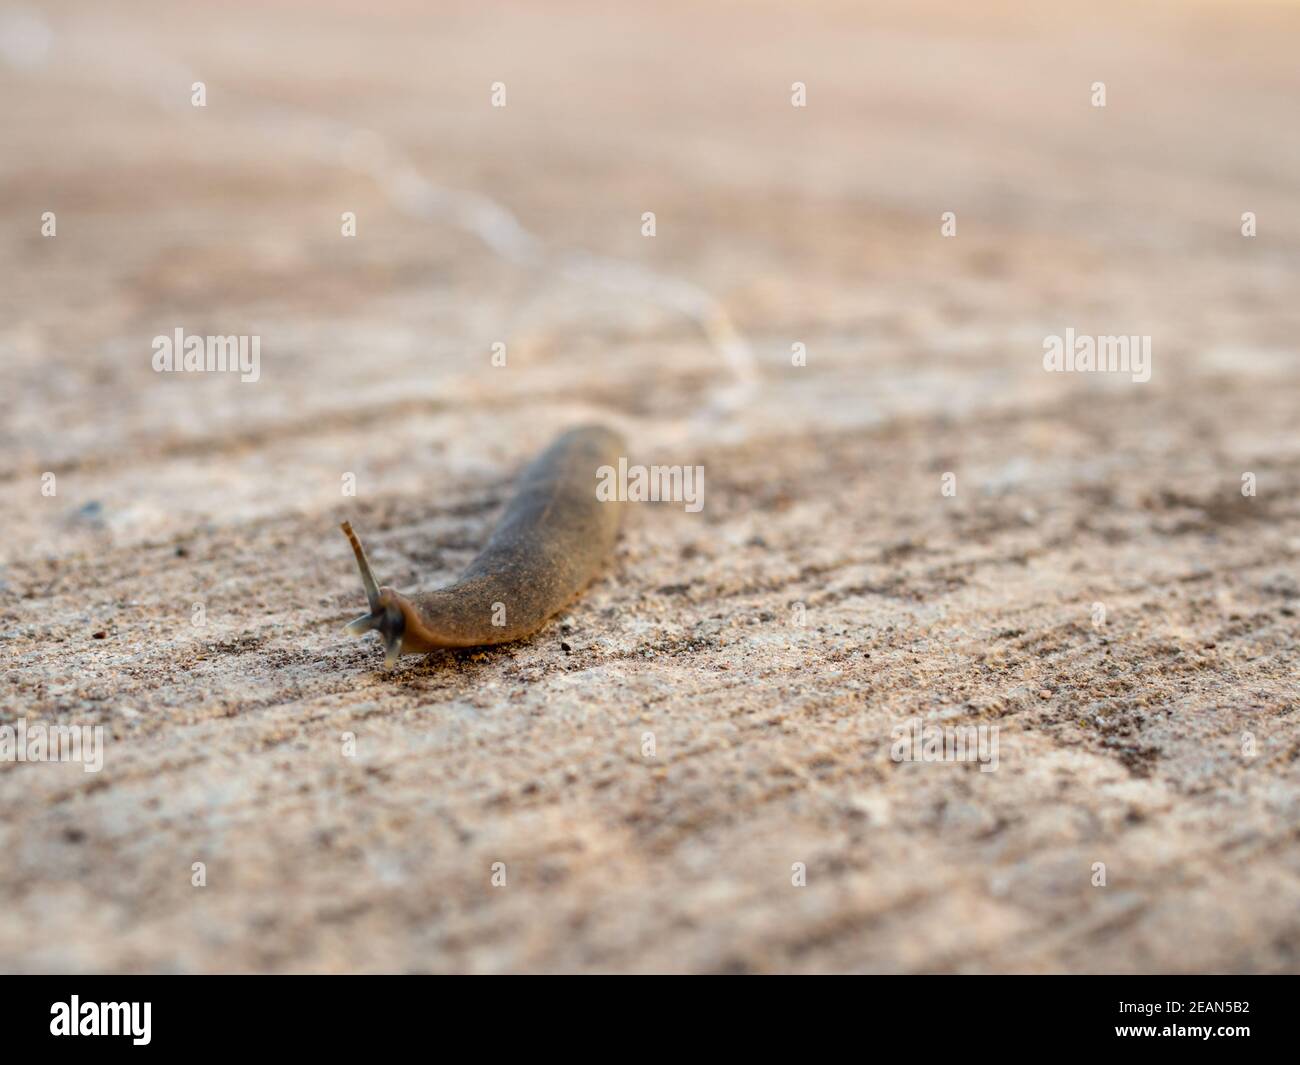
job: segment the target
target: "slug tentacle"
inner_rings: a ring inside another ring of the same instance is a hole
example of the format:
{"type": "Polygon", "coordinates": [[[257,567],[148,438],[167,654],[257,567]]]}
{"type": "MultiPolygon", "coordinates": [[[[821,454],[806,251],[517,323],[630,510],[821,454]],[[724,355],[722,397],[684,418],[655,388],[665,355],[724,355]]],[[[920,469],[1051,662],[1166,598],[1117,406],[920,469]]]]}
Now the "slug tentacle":
{"type": "Polygon", "coordinates": [[[353,549],[371,610],[345,627],[357,636],[377,629],[385,643],[387,665],[392,666],[400,654],[421,653],[440,648],[481,646],[509,642],[531,634],[572,599],[599,573],[614,550],[621,514],[621,503],[597,499],[596,487],[601,466],[615,466],[625,449],[621,437],[609,429],[593,425],[565,432],[524,471],[515,494],[486,545],[456,582],[445,588],[407,597],[376,582],[363,548],[348,522],[341,525],[353,549]]]}
{"type": "Polygon", "coordinates": [[[372,613],[379,607],[379,588],[374,576],[364,549],[349,522],[345,521],[340,524],[342,530],[349,541],[354,553],[372,613]]]}
{"type": "Polygon", "coordinates": [[[401,653],[402,639],[405,627],[404,613],[391,601],[396,594],[389,589],[381,589],[376,582],[363,548],[349,522],[345,521],[340,525],[353,549],[365,588],[370,609],[368,614],[362,615],[347,624],[344,629],[354,635],[360,636],[372,630],[378,630],[385,645],[385,663],[388,668],[394,665],[401,653]]]}

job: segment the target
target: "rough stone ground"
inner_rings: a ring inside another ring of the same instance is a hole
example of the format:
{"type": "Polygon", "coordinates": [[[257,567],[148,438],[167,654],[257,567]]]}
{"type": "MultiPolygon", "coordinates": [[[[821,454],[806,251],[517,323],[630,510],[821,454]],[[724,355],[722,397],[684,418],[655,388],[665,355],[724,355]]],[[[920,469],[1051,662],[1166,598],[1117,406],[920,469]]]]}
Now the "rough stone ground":
{"type": "Polygon", "coordinates": [[[788,4],[97,4],[87,1],[0,14],[0,302],[0,718],[105,727],[105,767],[0,762],[0,968],[12,971],[1295,971],[1300,965],[1300,731],[1296,687],[1300,536],[1297,458],[1300,8],[1263,2],[1044,5],[788,4]],[[377,647],[339,632],[364,599],[337,520],[355,521],[384,580],[406,589],[450,580],[486,537],[518,467],[563,426],[596,417],[628,430],[633,460],[705,464],[706,508],[632,506],[616,566],[560,620],[521,646],[408,660],[386,675],[377,647]],[[1153,336],[1152,381],[1043,372],[1042,337],[1067,329],[1153,336]],[[174,330],[262,336],[262,380],[152,373],[150,339],[174,330]],[[892,762],[892,729],[909,719],[999,728],[1000,767],[892,762]],[[731,416],[692,418],[727,381],[721,331],[673,308],[674,283],[708,290],[752,347],[757,378],[731,416]],[[490,203],[509,209],[545,251],[534,261],[483,244],[490,203]],[[507,83],[507,108],[489,107],[491,82],[507,83]],[[357,212],[358,237],[340,237],[341,212],[357,212]],[[1241,212],[1257,212],[1259,236],[1240,236],[1241,212]],[[57,213],[57,238],[39,236],[41,212],[57,213]],[[807,82],[808,107],[790,106],[791,82],[807,82]],[[188,104],[195,79],[207,82],[208,107],[188,104]]]}

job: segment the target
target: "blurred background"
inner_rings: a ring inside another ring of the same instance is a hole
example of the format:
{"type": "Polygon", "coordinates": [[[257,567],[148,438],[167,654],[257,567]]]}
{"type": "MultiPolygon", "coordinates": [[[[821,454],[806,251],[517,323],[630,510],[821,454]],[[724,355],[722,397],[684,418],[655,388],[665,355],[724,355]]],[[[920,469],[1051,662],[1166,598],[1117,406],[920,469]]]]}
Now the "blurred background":
{"type": "MultiPolygon", "coordinates": [[[[1291,375],[1299,151],[1288,131],[1297,99],[1294,5],[1191,3],[1139,5],[711,4],[610,11],[604,5],[452,4],[47,5],[3,11],[5,285],[3,443],[11,477],[106,455],[133,456],[150,481],[124,483],[105,520],[124,535],[150,534],[178,516],[208,517],[214,487],[231,517],[315,498],[308,485],[342,462],[388,484],[387,457],[349,437],[347,421],[400,400],[437,404],[451,416],[445,436],[545,435],[566,410],[615,411],[653,427],[726,377],[728,362],[674,295],[618,266],[700,290],[729,312],[766,384],[747,400],[749,422],[854,427],[906,415],[1006,409],[1094,386],[1041,373],[1041,337],[1064,331],[1155,335],[1156,393],[1194,374],[1291,375]],[[149,341],[180,326],[195,334],[261,334],[265,372],[256,386],[153,374],[149,341]],[[272,433],[256,454],[299,472],[281,480],[220,475],[250,438],[272,433]],[[494,216],[520,226],[523,243],[484,244],[494,216]],[[509,372],[491,373],[495,342],[506,343],[509,372]],[[488,408],[496,431],[455,421],[488,408]],[[1242,212],[1256,212],[1260,237],[1241,238],[1242,212]],[[812,352],[807,368],[790,367],[793,342],[812,352]],[[57,214],[58,239],[41,237],[43,212],[57,214]],[[957,239],[939,235],[944,211],[956,214],[957,239]],[[355,213],[357,238],[342,238],[342,212],[355,213]],[[191,107],[193,82],[205,83],[207,107],[191,107]],[[807,107],[791,106],[793,82],[806,84],[807,107]],[[656,213],[656,237],[641,236],[645,211],[656,213]],[[1107,107],[1091,106],[1096,81],[1105,82],[1107,107]],[[492,107],[493,84],[505,86],[505,107],[492,107]],[[545,417],[512,418],[522,402],[545,417]]],[[[53,531],[19,512],[9,544],[48,541],[53,531]]],[[[421,404],[411,432],[433,434],[421,404]]]]}

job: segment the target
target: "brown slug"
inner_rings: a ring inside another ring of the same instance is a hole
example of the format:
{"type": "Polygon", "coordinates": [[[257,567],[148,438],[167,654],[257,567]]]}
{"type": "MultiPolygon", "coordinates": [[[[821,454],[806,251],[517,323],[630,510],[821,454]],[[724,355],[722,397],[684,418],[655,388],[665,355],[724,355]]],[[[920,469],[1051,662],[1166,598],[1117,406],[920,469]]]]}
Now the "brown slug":
{"type": "Polygon", "coordinates": [[[509,642],[531,634],[582,591],[609,561],[618,535],[622,503],[597,500],[597,470],[603,466],[615,466],[626,448],[620,434],[600,426],[588,426],[566,431],[524,470],[514,495],[488,541],[457,581],[444,588],[407,596],[377,584],[361,544],[347,521],[341,526],[354,551],[371,610],[345,627],[357,636],[376,629],[385,643],[387,666],[392,666],[400,655],[509,642]]]}

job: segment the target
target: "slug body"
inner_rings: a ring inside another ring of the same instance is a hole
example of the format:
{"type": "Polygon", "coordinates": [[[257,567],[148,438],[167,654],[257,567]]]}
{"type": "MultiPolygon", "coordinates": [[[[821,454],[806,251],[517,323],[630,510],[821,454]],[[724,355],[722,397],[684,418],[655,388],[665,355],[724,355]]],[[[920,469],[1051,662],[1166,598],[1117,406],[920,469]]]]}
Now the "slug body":
{"type": "Polygon", "coordinates": [[[602,466],[616,466],[626,447],[618,433],[597,425],[566,431],[523,471],[514,495],[484,548],[454,584],[441,589],[407,596],[376,584],[361,545],[347,522],[342,525],[357,558],[371,611],[347,625],[348,630],[359,635],[375,628],[384,640],[388,666],[402,654],[506,643],[531,634],[586,587],[610,559],[618,536],[622,503],[597,499],[598,470],[602,466]]]}

